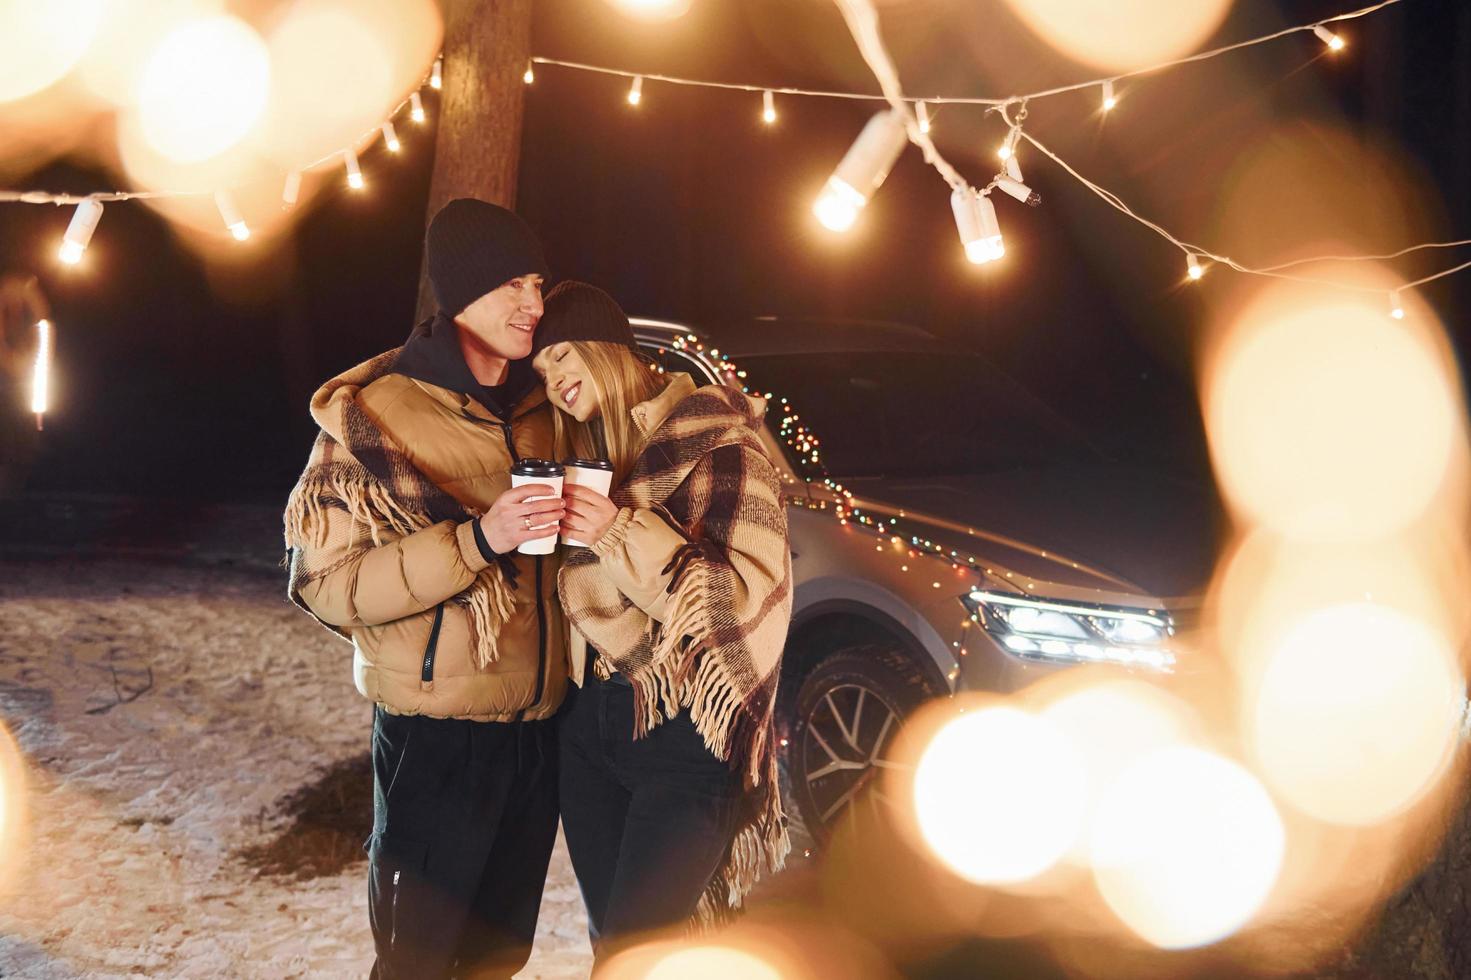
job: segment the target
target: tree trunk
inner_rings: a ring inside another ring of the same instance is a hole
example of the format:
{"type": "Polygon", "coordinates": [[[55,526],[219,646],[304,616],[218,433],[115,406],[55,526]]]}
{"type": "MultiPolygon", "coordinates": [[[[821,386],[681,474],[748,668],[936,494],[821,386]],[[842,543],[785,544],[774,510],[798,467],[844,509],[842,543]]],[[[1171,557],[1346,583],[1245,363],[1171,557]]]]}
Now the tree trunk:
{"type": "MultiPolygon", "coordinates": [[[[514,206],[523,114],[523,76],[530,54],[532,0],[440,0],[445,20],[443,86],[437,109],[437,134],[426,221],[454,197],[475,197],[508,207],[514,206]]],[[[421,264],[418,316],[421,320],[432,313],[434,305],[425,267],[421,264]]]]}

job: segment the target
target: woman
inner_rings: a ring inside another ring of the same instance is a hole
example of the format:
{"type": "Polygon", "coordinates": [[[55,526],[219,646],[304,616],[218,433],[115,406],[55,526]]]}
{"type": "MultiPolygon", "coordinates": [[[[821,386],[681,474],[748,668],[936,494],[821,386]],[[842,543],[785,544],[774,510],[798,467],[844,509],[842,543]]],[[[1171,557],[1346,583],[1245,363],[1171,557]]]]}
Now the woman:
{"type": "Polygon", "coordinates": [[[791,606],[790,553],[778,475],[759,438],[765,402],[724,386],[696,387],[687,374],[664,374],[639,353],[627,317],[607,292],[569,281],[547,295],[532,360],[554,406],[556,442],[563,455],[607,459],[615,469],[611,499],[581,486],[567,486],[563,534],[592,545],[566,554],[557,587],[574,634],[571,670],[580,687],[561,716],[561,793],[564,829],[599,958],[648,930],[684,923],[713,924],[733,914],[764,867],[779,869],[789,848],[778,795],[773,705],[791,606]]]}

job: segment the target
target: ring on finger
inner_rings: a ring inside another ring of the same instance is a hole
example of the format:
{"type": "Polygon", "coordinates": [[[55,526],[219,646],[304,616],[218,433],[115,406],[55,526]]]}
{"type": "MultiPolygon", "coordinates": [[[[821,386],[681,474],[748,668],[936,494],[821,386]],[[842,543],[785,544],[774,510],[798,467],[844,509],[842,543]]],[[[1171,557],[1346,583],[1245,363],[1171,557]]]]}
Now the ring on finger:
{"type": "Polygon", "coordinates": [[[531,529],[533,525],[531,520],[529,516],[523,517],[523,522],[526,529],[531,529]]]}

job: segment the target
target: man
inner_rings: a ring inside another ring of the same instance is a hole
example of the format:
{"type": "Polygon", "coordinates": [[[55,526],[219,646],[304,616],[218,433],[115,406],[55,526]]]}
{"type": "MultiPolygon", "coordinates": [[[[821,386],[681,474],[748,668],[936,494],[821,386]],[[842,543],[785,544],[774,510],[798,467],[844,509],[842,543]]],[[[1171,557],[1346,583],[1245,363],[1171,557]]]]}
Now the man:
{"type": "Polygon", "coordinates": [[[291,598],[352,643],[357,690],[373,701],[374,824],[368,844],[370,915],[377,955],[374,978],[510,977],[529,956],[558,815],[553,716],[566,693],[565,623],[554,595],[555,559],[516,554],[517,546],[560,521],[564,506],[545,484],[508,489],[515,460],[552,455],[552,411],[527,359],[542,310],[543,252],[534,234],[517,215],[484,201],[453,200],[432,219],[427,236],[427,265],[439,311],[401,347],[361,364],[325,384],[312,398],[311,413],[322,429],[285,513],[291,598]]]}

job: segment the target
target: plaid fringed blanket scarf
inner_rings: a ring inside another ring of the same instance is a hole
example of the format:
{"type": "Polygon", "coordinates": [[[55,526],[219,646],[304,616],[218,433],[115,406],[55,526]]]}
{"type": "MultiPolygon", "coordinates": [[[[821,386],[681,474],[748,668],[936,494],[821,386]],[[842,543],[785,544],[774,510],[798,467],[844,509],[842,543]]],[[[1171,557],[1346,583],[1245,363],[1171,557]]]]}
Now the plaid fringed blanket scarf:
{"type": "Polygon", "coordinates": [[[778,476],[758,436],[765,403],[730,388],[708,385],[683,398],[651,436],[627,480],[610,495],[619,507],[657,509],[681,529],[689,542],[677,557],[678,568],[669,587],[670,620],[660,625],[625,597],[598,567],[599,557],[589,549],[576,549],[566,559],[558,581],[567,616],[597,652],[630,681],[635,691],[635,737],[643,737],[664,719],[686,709],[709,749],[742,774],[745,793],[732,850],[699,903],[696,925],[713,925],[729,918],[765,868],[779,870],[789,849],[778,786],[774,707],[780,660],[791,615],[791,562],[786,518],[778,476]]]}
{"type": "MultiPolygon", "coordinates": [[[[343,566],[371,548],[449,519],[460,523],[474,516],[450,495],[429,480],[357,405],[356,393],[391,370],[399,350],[395,349],[364,363],[329,382],[313,397],[312,414],[322,425],[305,468],[290,495],[284,517],[290,597],[298,606],[312,613],[299,594],[305,586],[343,566]]],[[[512,587],[499,564],[493,564],[478,573],[472,585],[450,601],[465,608],[474,634],[476,660],[482,667],[498,659],[497,638],[515,607],[512,587]]],[[[350,639],[349,632],[326,623],[328,628],[350,639]]]]}

